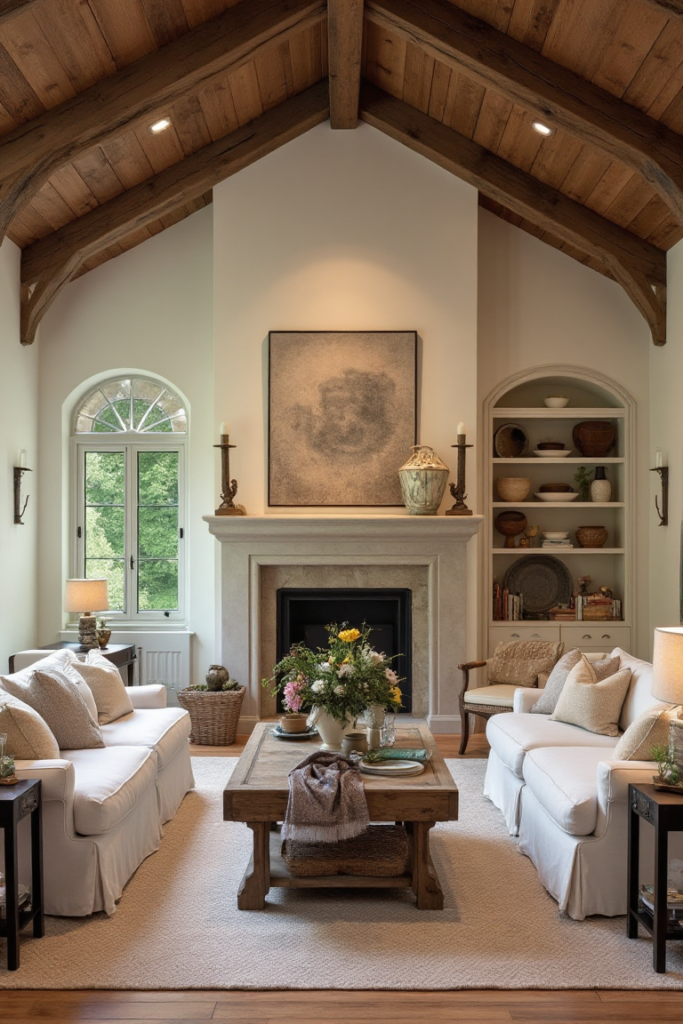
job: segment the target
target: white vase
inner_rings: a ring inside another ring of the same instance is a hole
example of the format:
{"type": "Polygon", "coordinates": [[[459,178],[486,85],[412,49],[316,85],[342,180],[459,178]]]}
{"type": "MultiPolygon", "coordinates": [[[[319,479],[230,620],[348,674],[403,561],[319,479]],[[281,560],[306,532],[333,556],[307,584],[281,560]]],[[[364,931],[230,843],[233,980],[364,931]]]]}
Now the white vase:
{"type": "Polygon", "coordinates": [[[308,717],[308,725],[316,728],[323,742],[320,749],[326,751],[341,751],[342,740],[346,732],[354,729],[354,720],[347,714],[347,721],[343,722],[335,718],[318,706],[314,706],[308,717]]]}
{"type": "Polygon", "coordinates": [[[610,481],[606,479],[604,467],[596,467],[595,474],[595,478],[590,485],[590,489],[591,501],[596,502],[609,502],[611,497],[611,491],[612,489],[610,481]]]}

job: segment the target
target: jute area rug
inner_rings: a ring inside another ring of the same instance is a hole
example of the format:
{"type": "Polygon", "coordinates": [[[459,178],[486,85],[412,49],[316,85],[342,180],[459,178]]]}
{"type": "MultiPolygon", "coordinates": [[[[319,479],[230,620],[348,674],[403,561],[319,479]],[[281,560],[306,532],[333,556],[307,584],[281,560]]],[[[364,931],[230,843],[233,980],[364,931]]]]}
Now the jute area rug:
{"type": "Polygon", "coordinates": [[[0,987],[30,989],[231,989],[291,989],[628,988],[683,988],[683,943],[668,943],[668,974],[652,973],[650,939],[627,940],[624,918],[575,921],[560,917],[556,904],[541,886],[531,862],[521,854],[506,831],[500,813],[481,796],[486,761],[451,760],[448,764],[461,790],[460,821],[438,825],[432,832],[433,857],[446,895],[444,911],[418,911],[407,892],[386,890],[271,890],[265,912],[238,912],[234,896],[249,857],[251,833],[244,825],[222,822],[221,793],[236,761],[223,758],[195,758],[196,786],[166,829],[161,848],[142,865],[125,890],[115,915],[80,919],[47,918],[47,937],[22,939],[20,971],[9,973],[0,958],[0,987]]]}

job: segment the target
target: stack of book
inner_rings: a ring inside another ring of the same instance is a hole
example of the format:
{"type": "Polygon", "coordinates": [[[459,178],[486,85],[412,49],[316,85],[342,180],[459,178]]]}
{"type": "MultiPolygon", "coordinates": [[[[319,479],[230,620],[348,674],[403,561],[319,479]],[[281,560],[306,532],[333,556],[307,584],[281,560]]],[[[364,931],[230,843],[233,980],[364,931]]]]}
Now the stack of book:
{"type": "Polygon", "coordinates": [[[576,609],[562,606],[557,606],[549,610],[549,618],[553,621],[576,621],[576,609]]]}
{"type": "Polygon", "coordinates": [[[572,550],[574,546],[568,538],[563,539],[544,539],[542,542],[541,547],[545,549],[553,549],[558,551],[567,550],[572,550]]]}
{"type": "Polygon", "coordinates": [[[580,621],[594,621],[621,620],[621,601],[610,597],[605,597],[601,593],[589,595],[578,595],[576,599],[576,618],[580,621]]]}
{"type": "Polygon", "coordinates": [[[520,593],[512,594],[506,588],[502,589],[498,583],[494,583],[493,608],[493,617],[494,621],[520,621],[523,617],[523,595],[520,593]]]}

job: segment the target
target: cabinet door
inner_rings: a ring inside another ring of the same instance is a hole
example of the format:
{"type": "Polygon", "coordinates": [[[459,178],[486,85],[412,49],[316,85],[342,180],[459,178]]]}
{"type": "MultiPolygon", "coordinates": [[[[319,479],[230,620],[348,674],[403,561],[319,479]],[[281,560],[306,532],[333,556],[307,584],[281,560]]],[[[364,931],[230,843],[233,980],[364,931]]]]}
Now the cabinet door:
{"type": "Polygon", "coordinates": [[[582,650],[609,651],[618,646],[626,651],[630,651],[631,629],[627,626],[614,626],[610,623],[585,622],[570,626],[561,626],[561,637],[565,643],[565,651],[576,646],[582,650]]]}
{"type": "Polygon", "coordinates": [[[535,640],[557,641],[561,639],[559,625],[549,624],[533,624],[522,622],[511,622],[506,625],[497,625],[489,629],[489,654],[493,654],[496,646],[500,641],[535,640]]]}

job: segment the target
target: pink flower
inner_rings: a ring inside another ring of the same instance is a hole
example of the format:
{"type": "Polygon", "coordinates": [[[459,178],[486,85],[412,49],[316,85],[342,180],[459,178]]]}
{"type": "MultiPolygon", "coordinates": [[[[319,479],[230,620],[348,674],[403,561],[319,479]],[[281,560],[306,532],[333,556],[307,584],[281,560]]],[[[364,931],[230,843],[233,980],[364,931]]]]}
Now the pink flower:
{"type": "Polygon", "coordinates": [[[305,685],[304,680],[295,679],[286,683],[283,693],[283,703],[289,711],[296,712],[300,710],[303,702],[301,691],[305,685]]]}

